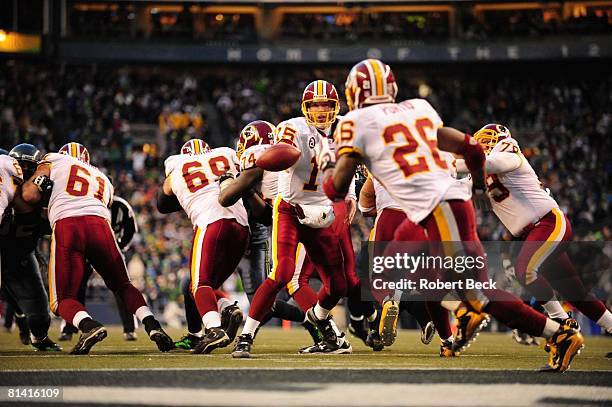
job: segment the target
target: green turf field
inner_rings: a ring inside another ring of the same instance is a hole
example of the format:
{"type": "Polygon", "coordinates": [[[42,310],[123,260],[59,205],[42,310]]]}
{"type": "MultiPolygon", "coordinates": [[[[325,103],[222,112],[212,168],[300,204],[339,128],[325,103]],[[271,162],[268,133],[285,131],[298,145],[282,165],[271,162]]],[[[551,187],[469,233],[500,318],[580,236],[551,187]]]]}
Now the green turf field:
{"type": "MultiPolygon", "coordinates": [[[[140,330],[138,342],[124,342],[119,328],[111,326],[107,339],[95,346],[89,356],[72,356],[67,353],[76,340],[62,343],[65,350],[61,353],[40,353],[20,344],[17,333],[0,332],[0,370],[61,369],[133,369],[160,368],[234,368],[238,367],[253,368],[261,367],[270,368],[413,368],[417,369],[438,368],[500,369],[507,370],[521,369],[534,370],[546,362],[546,354],[541,347],[529,347],[516,344],[508,334],[482,333],[471,347],[459,358],[443,359],[438,356],[437,338],[430,346],[421,345],[417,331],[401,331],[395,345],[376,354],[354,337],[350,337],[354,352],[352,355],[298,355],[297,348],[309,344],[309,338],[303,329],[282,330],[273,328],[263,329],[257,338],[252,359],[231,359],[231,347],[216,351],[211,355],[192,355],[188,352],[178,350],[165,354],[158,352],[154,344],[145,337],[144,331],[140,330]]],[[[585,350],[574,360],[571,370],[601,370],[612,371],[612,360],[604,358],[606,353],[612,351],[612,338],[598,337],[586,337],[585,350]]],[[[182,331],[170,329],[168,333],[175,339],[181,337],[182,331]]]]}

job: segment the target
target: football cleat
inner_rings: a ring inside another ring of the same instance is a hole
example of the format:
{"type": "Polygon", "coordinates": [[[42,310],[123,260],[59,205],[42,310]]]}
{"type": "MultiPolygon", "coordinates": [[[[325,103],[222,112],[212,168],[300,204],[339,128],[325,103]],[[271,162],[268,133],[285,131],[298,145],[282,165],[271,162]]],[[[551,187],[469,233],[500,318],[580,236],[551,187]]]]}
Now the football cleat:
{"type": "Polygon", "coordinates": [[[442,342],[441,340],[440,353],[440,357],[459,357],[460,355],[460,351],[456,350],[455,349],[453,341],[449,341],[443,340],[442,342]]]}
{"type": "Polygon", "coordinates": [[[239,307],[237,306],[237,302],[233,302],[235,303],[223,309],[221,313],[221,328],[225,331],[231,342],[236,338],[237,333],[240,326],[243,321],[243,314],[239,307]]]}
{"type": "Polygon", "coordinates": [[[38,351],[49,352],[47,351],[58,352],[62,351],[62,348],[57,344],[51,340],[50,340],[48,336],[41,340],[36,340],[32,341],[32,346],[38,351]]]}
{"type": "Polygon", "coordinates": [[[336,335],[330,322],[331,318],[330,316],[324,320],[319,320],[316,316],[314,312],[314,306],[306,312],[306,316],[307,320],[317,327],[321,333],[323,337],[323,341],[320,343],[326,342],[328,347],[331,348],[338,347],[338,338],[336,335]]]}
{"type": "Polygon", "coordinates": [[[160,329],[154,329],[149,332],[149,337],[151,341],[155,342],[158,348],[162,352],[167,352],[175,348],[174,343],[172,339],[163,329],[159,328],[160,329]]]}
{"type": "Polygon", "coordinates": [[[436,333],[436,330],[433,321],[429,321],[424,328],[421,328],[421,335],[420,339],[423,344],[427,345],[431,343],[436,333]]]}
{"type": "Polygon", "coordinates": [[[74,355],[83,355],[88,354],[93,346],[103,340],[107,337],[107,331],[105,327],[100,325],[91,329],[90,331],[82,333],[79,340],[70,353],[74,355]]]}
{"type": "Polygon", "coordinates": [[[137,339],[137,334],[134,332],[124,332],[123,337],[125,341],[136,341],[137,339]]]}
{"type": "Polygon", "coordinates": [[[307,320],[306,320],[301,324],[307,331],[312,339],[314,344],[316,344],[322,341],[323,337],[321,333],[318,329],[314,324],[307,320]]]}
{"type": "Polygon", "coordinates": [[[238,335],[235,346],[232,352],[232,358],[250,358],[251,347],[253,346],[253,337],[249,334],[243,334],[239,336],[238,335]]]}
{"type": "Polygon", "coordinates": [[[373,349],[373,351],[377,351],[375,352],[381,351],[384,347],[383,343],[378,332],[378,330],[374,329],[370,329],[370,330],[366,339],[366,345],[373,349]]]}
{"type": "Polygon", "coordinates": [[[58,341],[71,341],[72,339],[73,333],[71,332],[61,332],[59,336],[58,337],[58,341]]]}
{"type": "Polygon", "coordinates": [[[388,300],[384,302],[382,309],[379,330],[380,337],[384,346],[391,346],[395,341],[397,334],[397,325],[399,317],[399,302],[392,300],[388,300]]]}
{"type": "Polygon", "coordinates": [[[339,342],[336,346],[331,346],[328,342],[324,341],[320,342],[320,343],[302,348],[299,351],[300,354],[315,354],[319,353],[332,354],[352,354],[352,346],[346,338],[344,333],[338,338],[339,342]]]}
{"type": "Polygon", "coordinates": [[[512,336],[515,341],[519,344],[527,346],[539,346],[539,342],[538,342],[537,338],[531,335],[520,331],[516,329],[515,328],[512,332],[512,336]]]}
{"type": "Polygon", "coordinates": [[[569,312],[569,317],[564,319],[558,318],[554,318],[553,320],[557,322],[563,327],[570,329],[573,329],[579,331],[581,330],[579,325],[576,319],[572,318],[571,312],[570,314],[569,312]]]}
{"type": "Polygon", "coordinates": [[[182,337],[177,341],[174,344],[176,348],[186,350],[190,350],[194,349],[197,344],[201,341],[202,337],[199,337],[195,335],[188,333],[188,334],[182,337]]]}
{"type": "Polygon", "coordinates": [[[453,346],[455,351],[460,352],[464,351],[475,340],[481,330],[482,331],[489,323],[491,318],[488,314],[469,311],[464,307],[458,309],[456,313],[457,321],[457,334],[453,346]]]}
{"type": "Polygon", "coordinates": [[[197,354],[209,354],[214,350],[218,348],[222,348],[228,346],[231,342],[228,336],[224,330],[219,327],[214,327],[209,329],[207,333],[195,347],[192,351],[192,353],[197,354]]]}
{"type": "Polygon", "coordinates": [[[584,346],[584,339],[579,331],[571,328],[562,327],[555,335],[548,339],[549,351],[548,367],[555,371],[562,373],[569,369],[572,361],[575,356],[580,353],[584,346]]]}

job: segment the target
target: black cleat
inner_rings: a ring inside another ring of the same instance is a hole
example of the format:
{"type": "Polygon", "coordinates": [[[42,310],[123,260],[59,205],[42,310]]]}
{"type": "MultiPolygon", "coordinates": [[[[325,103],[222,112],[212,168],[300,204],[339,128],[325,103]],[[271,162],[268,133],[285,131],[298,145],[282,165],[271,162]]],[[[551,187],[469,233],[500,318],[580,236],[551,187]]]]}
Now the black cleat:
{"type": "Polygon", "coordinates": [[[317,344],[323,340],[323,337],[321,333],[318,329],[314,324],[307,320],[301,324],[307,331],[311,337],[313,341],[314,344],[317,344]]]}
{"type": "Polygon", "coordinates": [[[136,333],[134,332],[124,332],[123,337],[125,341],[136,341],[137,339],[138,338],[136,333]]]}
{"type": "Polygon", "coordinates": [[[338,348],[339,347],[337,335],[336,335],[330,322],[332,316],[328,316],[325,320],[321,320],[317,318],[314,312],[314,306],[307,311],[306,316],[307,320],[316,326],[321,333],[323,337],[323,342],[326,342],[326,346],[333,349],[334,347],[338,348]]]}
{"type": "Polygon", "coordinates": [[[320,343],[302,348],[299,351],[300,354],[352,354],[352,346],[347,340],[343,340],[339,346],[329,346],[328,342],[324,341],[320,342],[320,343]]]}
{"type": "Polygon", "coordinates": [[[71,341],[73,336],[73,333],[69,332],[61,332],[59,336],[58,337],[58,341],[71,341]]]}
{"type": "Polygon", "coordinates": [[[235,303],[223,309],[221,313],[221,328],[225,331],[231,342],[236,338],[237,333],[240,326],[243,321],[243,314],[239,307],[237,306],[237,302],[233,302],[235,303]]]}
{"type": "Polygon", "coordinates": [[[164,330],[160,328],[161,329],[151,330],[149,333],[149,337],[151,341],[155,342],[158,348],[162,352],[167,352],[176,348],[172,339],[164,330]]]}
{"type": "Polygon", "coordinates": [[[214,327],[209,329],[207,333],[191,352],[197,354],[207,354],[211,353],[214,349],[221,348],[228,346],[231,342],[228,336],[224,330],[219,327],[214,327]]]}
{"type": "Polygon", "coordinates": [[[373,349],[373,351],[374,351],[378,352],[383,350],[384,346],[380,337],[380,335],[377,329],[370,329],[370,330],[366,339],[366,345],[373,349]]]}
{"type": "Polygon", "coordinates": [[[251,347],[253,346],[253,337],[249,334],[242,334],[236,339],[236,343],[234,348],[232,352],[232,358],[250,358],[251,347]]]}
{"type": "Polygon", "coordinates": [[[74,355],[83,355],[88,354],[92,347],[99,342],[103,340],[107,337],[107,331],[105,327],[101,325],[93,328],[90,331],[82,333],[77,343],[70,353],[74,355]]]}
{"type": "Polygon", "coordinates": [[[44,338],[45,339],[32,341],[32,346],[38,351],[48,352],[50,351],[54,352],[58,352],[62,351],[62,348],[57,344],[51,340],[50,340],[48,336],[44,338]]]}

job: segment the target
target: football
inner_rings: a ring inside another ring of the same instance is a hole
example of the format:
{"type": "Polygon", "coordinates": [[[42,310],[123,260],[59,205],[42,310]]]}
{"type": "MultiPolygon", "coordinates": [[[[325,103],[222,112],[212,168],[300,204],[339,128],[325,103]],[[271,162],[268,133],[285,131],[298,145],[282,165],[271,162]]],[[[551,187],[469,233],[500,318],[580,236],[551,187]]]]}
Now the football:
{"type": "Polygon", "coordinates": [[[298,149],[288,144],[281,143],[272,146],[265,151],[255,162],[258,167],[268,171],[281,171],[290,168],[299,158],[301,154],[298,149]]]}

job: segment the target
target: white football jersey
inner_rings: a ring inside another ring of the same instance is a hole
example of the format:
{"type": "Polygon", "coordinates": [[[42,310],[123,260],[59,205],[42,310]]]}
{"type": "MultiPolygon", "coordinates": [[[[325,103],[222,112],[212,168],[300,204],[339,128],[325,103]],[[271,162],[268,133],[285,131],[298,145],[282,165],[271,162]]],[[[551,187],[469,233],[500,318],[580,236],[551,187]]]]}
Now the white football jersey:
{"type": "Polygon", "coordinates": [[[487,175],[487,190],[494,212],[509,231],[515,236],[519,236],[527,225],[540,219],[554,208],[558,208],[557,202],[543,189],[542,185],[533,169],[521,152],[518,143],[515,139],[510,138],[501,141],[494,147],[487,159],[494,157],[496,153],[514,153],[519,155],[522,161],[521,165],[517,169],[504,173],[487,175]]]}
{"type": "Polygon", "coordinates": [[[334,138],[336,143],[338,155],[353,152],[361,155],[370,172],[384,187],[405,212],[411,221],[418,223],[431,213],[454,182],[447,163],[440,155],[437,145],[437,129],[442,126],[442,121],[437,113],[428,102],[422,99],[412,99],[398,104],[394,103],[378,104],[349,112],[337,126],[334,138]]]}
{"type": "Polygon", "coordinates": [[[11,203],[18,185],[23,182],[23,177],[21,168],[16,160],[8,155],[0,155],[0,222],[6,209],[11,203]]]}
{"type": "Polygon", "coordinates": [[[376,178],[372,178],[375,194],[376,209],[378,213],[379,213],[386,208],[397,209],[401,209],[400,205],[393,199],[376,178]]]}
{"type": "Polygon", "coordinates": [[[327,141],[314,126],[308,125],[304,117],[298,117],[280,123],[277,127],[277,142],[283,141],[293,145],[300,150],[301,156],[293,166],[279,173],[278,182],[278,192],[283,199],[290,203],[299,204],[332,205],[331,201],[327,198],[322,188],[323,174],[319,171],[316,159],[316,155],[320,148],[322,142],[327,141]]]}
{"type": "Polygon", "coordinates": [[[444,200],[451,200],[456,199],[465,201],[471,199],[472,195],[472,184],[471,179],[467,178],[458,179],[458,172],[455,163],[455,158],[452,153],[440,150],[440,156],[447,162],[449,169],[449,173],[454,180],[444,196],[444,200]]]}
{"type": "MultiPolygon", "coordinates": [[[[261,195],[266,202],[271,203],[275,200],[278,192],[278,180],[279,172],[273,172],[264,170],[262,180],[257,184],[255,188],[261,195]]],[[[240,171],[241,171],[256,167],[255,163],[256,161],[270,145],[266,144],[252,146],[246,149],[241,156],[240,161],[240,171]]]]}
{"type": "Polygon", "coordinates": [[[202,228],[220,219],[235,219],[240,225],[248,226],[247,214],[241,198],[236,204],[226,208],[219,204],[218,199],[220,188],[217,182],[220,176],[229,171],[235,175],[238,173],[238,160],[234,150],[227,147],[220,147],[200,155],[187,155],[181,154],[168,157],[165,162],[165,169],[166,177],[170,177],[172,190],[194,226],[202,228]]]}
{"type": "Polygon", "coordinates": [[[50,163],[50,178],[54,183],[48,206],[48,213],[50,224],[54,225],[58,220],[66,218],[92,215],[111,220],[109,205],[113,197],[114,190],[109,178],[96,167],[85,163],[71,156],[57,153],[50,153],[45,156],[44,161],[50,163]]]}

